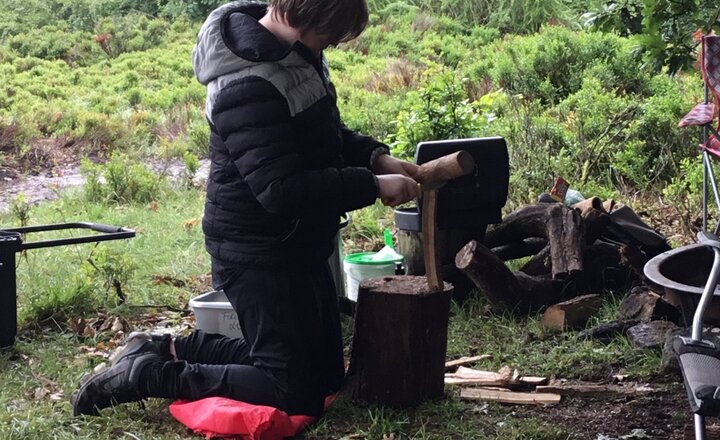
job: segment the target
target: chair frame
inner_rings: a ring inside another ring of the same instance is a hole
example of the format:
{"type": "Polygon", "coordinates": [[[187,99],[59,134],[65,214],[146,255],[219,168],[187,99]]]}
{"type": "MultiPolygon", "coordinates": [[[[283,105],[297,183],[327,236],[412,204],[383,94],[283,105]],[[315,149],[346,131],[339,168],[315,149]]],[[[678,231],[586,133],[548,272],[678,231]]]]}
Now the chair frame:
{"type": "MultiPolygon", "coordinates": [[[[713,124],[716,119],[720,122],[719,114],[720,104],[720,36],[703,36],[702,43],[702,71],[704,83],[704,102],[698,105],[680,122],[679,126],[702,126],[700,149],[702,153],[703,169],[703,195],[702,230],[697,234],[699,242],[712,249],[714,256],[713,263],[700,300],[693,317],[691,337],[675,337],[686,347],[698,347],[720,352],[720,348],[714,342],[703,339],[703,325],[705,314],[714,296],[720,277],[720,239],[717,235],[720,231],[720,218],[712,233],[708,231],[709,215],[710,189],[718,210],[720,212],[720,194],[710,155],[720,158],[720,134],[713,124]],[[706,112],[711,104],[712,112],[706,112]],[[712,95],[714,105],[710,103],[712,95]],[[709,45],[711,53],[707,54],[709,45]],[[712,61],[709,57],[716,57],[712,61]]],[[[698,414],[699,410],[694,415],[694,431],[696,440],[706,440],[705,415],[698,414]]],[[[683,371],[683,376],[690,394],[694,393],[688,379],[683,371]]]]}

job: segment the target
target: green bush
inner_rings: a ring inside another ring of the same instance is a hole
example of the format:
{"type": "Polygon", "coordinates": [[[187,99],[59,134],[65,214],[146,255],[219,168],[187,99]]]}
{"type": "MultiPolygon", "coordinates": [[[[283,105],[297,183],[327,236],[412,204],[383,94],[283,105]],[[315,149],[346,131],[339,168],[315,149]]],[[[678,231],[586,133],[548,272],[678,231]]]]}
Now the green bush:
{"type": "Polygon", "coordinates": [[[160,46],[165,40],[165,35],[169,27],[165,20],[151,19],[141,13],[132,13],[122,16],[116,16],[103,18],[98,23],[95,30],[96,34],[95,40],[109,57],[116,57],[122,53],[138,51],[142,51],[160,46]]]}
{"type": "Polygon", "coordinates": [[[697,42],[695,40],[698,32],[706,35],[720,29],[720,8],[715,0],[606,0],[582,16],[587,26],[596,29],[616,32],[623,36],[637,35],[638,53],[657,73],[667,68],[670,73],[691,69],[695,62],[697,42]]]}
{"type": "Polygon", "coordinates": [[[157,3],[164,3],[161,9],[161,14],[173,18],[185,15],[194,20],[203,20],[212,10],[227,2],[223,0],[199,0],[190,2],[183,0],[168,0],[164,1],[160,1],[157,3]]]}
{"type": "Polygon", "coordinates": [[[188,127],[189,151],[200,158],[205,158],[209,156],[209,143],[210,129],[207,121],[203,118],[199,118],[192,121],[188,127]]]}
{"type": "Polygon", "coordinates": [[[126,204],[131,203],[147,203],[157,199],[165,189],[166,184],[163,178],[143,163],[134,162],[128,156],[121,153],[113,153],[109,161],[105,165],[95,164],[84,158],[81,164],[81,172],[86,181],[84,191],[86,199],[93,202],[102,202],[126,204]]]}
{"type": "Polygon", "coordinates": [[[510,182],[509,209],[521,204],[534,201],[537,195],[551,186],[555,176],[562,175],[574,184],[573,177],[579,168],[572,155],[573,148],[571,133],[556,115],[544,109],[539,100],[529,100],[519,95],[506,95],[495,102],[497,118],[494,128],[496,133],[504,137],[508,144],[511,171],[510,182]]]}
{"type": "Polygon", "coordinates": [[[524,34],[536,32],[543,24],[558,23],[573,25],[578,22],[580,14],[587,11],[590,6],[596,4],[596,0],[588,0],[572,2],[568,0],[513,0],[509,1],[493,0],[372,0],[368,2],[371,12],[378,14],[381,20],[404,13],[410,10],[420,10],[447,17],[465,26],[482,25],[489,25],[498,29],[503,33],[524,34]]]}
{"type": "Polygon", "coordinates": [[[8,38],[7,46],[17,54],[21,56],[34,57],[45,59],[61,59],[71,63],[78,63],[84,65],[90,60],[97,56],[101,53],[93,42],[93,35],[86,31],[73,31],[64,21],[56,24],[45,26],[32,33],[21,33],[8,38]]]}
{"type": "Polygon", "coordinates": [[[605,67],[604,81],[609,82],[606,87],[618,88],[622,93],[635,93],[640,92],[648,76],[637,61],[631,58],[632,44],[620,37],[609,34],[578,32],[556,26],[542,28],[538,34],[530,36],[511,36],[483,47],[479,52],[478,61],[468,63],[464,69],[472,80],[481,81],[488,77],[497,87],[501,87],[512,94],[520,94],[530,99],[539,99],[545,104],[556,104],[581,87],[586,70],[592,70],[597,76],[600,69],[598,63],[605,67]]]}
{"type": "Polygon", "coordinates": [[[402,107],[395,120],[396,132],[390,139],[393,153],[400,157],[410,158],[414,156],[417,143],[430,140],[467,138],[480,136],[486,132],[489,122],[487,113],[492,105],[493,95],[488,95],[477,101],[471,102],[467,96],[462,77],[458,78],[454,72],[441,66],[437,66],[424,72],[420,88],[416,91],[407,92],[402,107]]]}
{"type": "MultiPolygon", "coordinates": [[[[677,213],[682,231],[685,236],[692,236],[697,229],[697,219],[701,218],[703,186],[703,166],[700,158],[684,158],[679,165],[679,172],[663,190],[663,194],[666,204],[677,213]]],[[[715,167],[715,175],[718,176],[718,171],[715,167]]]]}
{"type": "Polygon", "coordinates": [[[488,25],[499,29],[505,33],[532,33],[537,31],[545,24],[574,24],[576,17],[571,7],[572,2],[568,0],[506,0],[496,2],[488,21],[488,25]]]}

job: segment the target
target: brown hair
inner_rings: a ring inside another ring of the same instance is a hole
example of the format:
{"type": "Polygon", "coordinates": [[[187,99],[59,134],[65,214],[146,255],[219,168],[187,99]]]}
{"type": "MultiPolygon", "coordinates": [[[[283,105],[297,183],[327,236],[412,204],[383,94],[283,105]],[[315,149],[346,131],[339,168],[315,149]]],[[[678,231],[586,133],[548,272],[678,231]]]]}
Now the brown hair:
{"type": "Polygon", "coordinates": [[[269,0],[269,6],[273,8],[273,14],[277,17],[285,17],[290,25],[304,32],[312,29],[317,33],[327,35],[332,44],[349,41],[359,36],[368,23],[368,9],[366,0],[269,0]]]}

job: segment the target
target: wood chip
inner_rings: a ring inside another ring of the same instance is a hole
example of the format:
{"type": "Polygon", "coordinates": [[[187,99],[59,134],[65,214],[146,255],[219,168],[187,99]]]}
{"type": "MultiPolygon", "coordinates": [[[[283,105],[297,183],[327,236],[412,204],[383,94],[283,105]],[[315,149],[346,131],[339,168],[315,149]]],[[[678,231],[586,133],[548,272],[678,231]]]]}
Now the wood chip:
{"type": "Polygon", "coordinates": [[[515,392],[507,390],[503,390],[480,388],[465,388],[461,390],[460,398],[466,400],[479,400],[494,401],[502,403],[519,404],[550,405],[554,405],[560,403],[562,395],[550,393],[539,393],[515,392]]]}
{"type": "Polygon", "coordinates": [[[451,369],[456,367],[465,366],[476,363],[483,360],[491,358],[491,356],[486,354],[484,355],[475,356],[469,357],[462,357],[458,359],[446,362],[445,365],[445,369],[451,369]]]}
{"type": "Polygon", "coordinates": [[[530,376],[521,376],[518,381],[522,384],[530,386],[535,386],[546,385],[549,381],[548,377],[530,376]]]}

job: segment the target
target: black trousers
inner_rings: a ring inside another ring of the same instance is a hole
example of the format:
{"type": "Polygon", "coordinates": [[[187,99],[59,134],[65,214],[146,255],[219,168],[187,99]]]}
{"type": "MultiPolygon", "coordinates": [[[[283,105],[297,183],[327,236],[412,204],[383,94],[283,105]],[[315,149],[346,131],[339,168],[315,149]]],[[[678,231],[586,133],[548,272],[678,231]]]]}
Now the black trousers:
{"type": "Polygon", "coordinates": [[[276,407],[291,414],[319,415],[323,413],[324,397],[339,390],[344,376],[343,349],[336,291],[327,263],[282,270],[264,270],[232,267],[213,260],[213,275],[215,284],[221,284],[238,317],[244,339],[236,339],[198,331],[187,337],[176,337],[175,345],[178,361],[165,363],[162,367],[162,384],[171,397],[192,400],[215,396],[226,397],[251,403],[276,407]]]}

